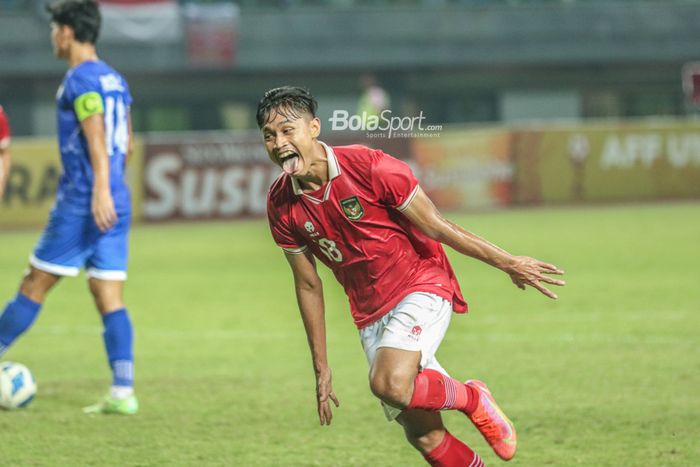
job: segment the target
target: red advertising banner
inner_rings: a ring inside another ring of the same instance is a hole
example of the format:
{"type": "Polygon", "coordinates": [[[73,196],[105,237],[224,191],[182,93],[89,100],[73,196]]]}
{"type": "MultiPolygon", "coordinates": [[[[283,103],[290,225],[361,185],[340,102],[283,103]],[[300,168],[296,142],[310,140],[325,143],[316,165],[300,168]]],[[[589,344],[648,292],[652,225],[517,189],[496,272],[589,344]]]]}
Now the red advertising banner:
{"type": "Polygon", "coordinates": [[[146,141],[143,177],[144,188],[143,199],[143,219],[147,221],[223,219],[233,219],[265,215],[266,208],[266,194],[270,185],[280,173],[280,169],[269,161],[259,133],[248,133],[210,134],[206,133],[183,136],[179,139],[150,137],[146,141]]]}

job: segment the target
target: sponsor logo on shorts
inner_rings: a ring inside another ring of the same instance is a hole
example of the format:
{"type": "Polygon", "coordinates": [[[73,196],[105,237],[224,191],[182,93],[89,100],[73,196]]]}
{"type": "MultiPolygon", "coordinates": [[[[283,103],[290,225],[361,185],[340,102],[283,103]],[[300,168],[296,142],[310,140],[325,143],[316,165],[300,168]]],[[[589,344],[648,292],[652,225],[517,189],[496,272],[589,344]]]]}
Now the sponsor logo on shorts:
{"type": "Polygon", "coordinates": [[[420,326],[416,325],[411,329],[411,333],[407,336],[412,339],[417,341],[419,338],[422,332],[422,328],[420,326]]]}

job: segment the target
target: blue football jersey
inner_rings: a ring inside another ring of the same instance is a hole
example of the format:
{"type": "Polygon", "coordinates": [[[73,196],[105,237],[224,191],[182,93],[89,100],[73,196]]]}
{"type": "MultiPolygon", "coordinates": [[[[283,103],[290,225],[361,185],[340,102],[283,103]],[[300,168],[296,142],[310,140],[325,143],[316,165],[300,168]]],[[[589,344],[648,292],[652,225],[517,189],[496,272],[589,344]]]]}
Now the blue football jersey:
{"type": "Polygon", "coordinates": [[[125,165],[129,141],[128,114],[132,100],[127,83],[121,75],[103,61],[84,61],[67,72],[57,94],[58,127],[59,145],[63,169],[57,192],[56,207],[78,214],[91,214],[91,202],[93,182],[93,172],[87,142],[81,128],[76,102],[86,107],[84,111],[91,112],[89,106],[101,105],[104,112],[105,136],[110,165],[110,182],[116,213],[130,213],[130,194],[125,179],[125,165]]]}

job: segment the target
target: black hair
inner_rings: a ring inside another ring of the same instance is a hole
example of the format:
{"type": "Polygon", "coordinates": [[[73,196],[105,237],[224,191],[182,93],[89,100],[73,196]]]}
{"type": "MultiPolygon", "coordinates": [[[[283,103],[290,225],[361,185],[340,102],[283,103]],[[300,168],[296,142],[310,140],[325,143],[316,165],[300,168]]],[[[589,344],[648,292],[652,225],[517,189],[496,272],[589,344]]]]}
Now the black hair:
{"type": "Polygon", "coordinates": [[[58,0],[46,6],[47,10],[51,16],[51,21],[59,25],[69,26],[74,32],[75,39],[80,42],[95,44],[99,34],[101,23],[101,14],[96,0],[58,0]]]}
{"type": "Polygon", "coordinates": [[[273,114],[281,114],[289,118],[295,119],[300,118],[302,114],[306,113],[316,118],[317,102],[311,93],[306,88],[291,86],[283,86],[268,90],[258,104],[256,116],[259,128],[261,128],[268,122],[274,118],[273,114]]]}

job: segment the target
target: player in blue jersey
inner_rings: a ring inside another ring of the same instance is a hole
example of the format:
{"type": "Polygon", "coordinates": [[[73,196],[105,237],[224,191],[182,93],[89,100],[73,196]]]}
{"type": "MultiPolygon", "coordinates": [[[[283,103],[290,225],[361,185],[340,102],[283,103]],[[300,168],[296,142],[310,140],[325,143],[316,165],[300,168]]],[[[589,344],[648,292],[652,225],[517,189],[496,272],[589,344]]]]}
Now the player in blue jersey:
{"type": "Polygon", "coordinates": [[[57,93],[59,145],[63,170],[53,208],[47,225],[30,258],[30,266],[15,297],[9,301],[0,316],[0,357],[34,321],[50,289],[64,276],[76,276],[81,268],[85,268],[90,290],[104,322],[104,342],[113,378],[109,394],[98,403],[84,409],[89,413],[135,414],[138,410],[138,403],[133,390],[133,374],[132,325],[123,301],[123,289],[127,268],[127,238],[131,217],[130,194],[124,178],[125,163],[130,151],[131,131],[129,108],[132,100],[126,81],[113,69],[98,58],[95,46],[101,23],[100,11],[95,0],[61,0],[47,7],[51,17],[51,39],[55,55],[70,66],[57,93]]]}

